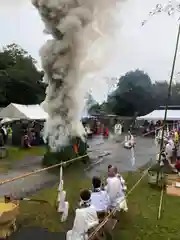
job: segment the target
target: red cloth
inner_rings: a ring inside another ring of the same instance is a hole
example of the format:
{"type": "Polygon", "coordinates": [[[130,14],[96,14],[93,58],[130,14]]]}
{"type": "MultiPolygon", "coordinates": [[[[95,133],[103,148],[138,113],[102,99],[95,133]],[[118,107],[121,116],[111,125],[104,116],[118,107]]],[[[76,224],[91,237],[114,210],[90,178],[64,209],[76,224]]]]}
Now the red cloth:
{"type": "Polygon", "coordinates": [[[177,160],[175,166],[175,167],[179,172],[180,170],[180,160],[177,160]]]}
{"type": "Polygon", "coordinates": [[[78,145],[76,144],[74,144],[74,151],[77,155],[78,151],[78,145]]]}
{"type": "Polygon", "coordinates": [[[104,131],[103,136],[104,136],[108,137],[109,135],[109,129],[106,127],[104,131]]]}

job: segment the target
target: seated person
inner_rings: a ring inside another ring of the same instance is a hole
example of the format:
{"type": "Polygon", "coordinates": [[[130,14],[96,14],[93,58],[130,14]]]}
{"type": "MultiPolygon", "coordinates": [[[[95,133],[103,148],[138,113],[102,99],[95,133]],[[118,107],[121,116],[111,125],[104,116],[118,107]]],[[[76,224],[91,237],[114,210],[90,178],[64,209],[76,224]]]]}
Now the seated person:
{"type": "Polygon", "coordinates": [[[111,209],[116,208],[119,212],[122,208],[125,212],[126,211],[128,210],[126,201],[124,191],[122,187],[121,181],[120,180],[117,176],[116,169],[113,167],[112,166],[109,170],[107,182],[106,190],[110,200],[110,207],[111,209]]]}
{"type": "Polygon", "coordinates": [[[84,240],[88,239],[88,234],[87,234],[89,230],[97,225],[98,225],[99,222],[96,210],[91,204],[91,192],[88,190],[83,190],[82,192],[81,190],[80,197],[81,201],[80,204],[80,208],[76,209],[75,219],[74,222],[72,230],[68,231],[67,233],[66,240],[84,240]]]}
{"type": "MultiPolygon", "coordinates": [[[[108,211],[110,210],[110,200],[108,195],[106,191],[101,189],[101,182],[100,178],[96,177],[93,177],[92,181],[93,189],[91,196],[91,202],[92,206],[94,206],[97,212],[98,217],[100,222],[102,222],[106,216],[108,211]]],[[[110,218],[106,224],[105,225],[106,230],[111,236],[111,232],[117,222],[117,220],[110,218]]],[[[104,235],[103,230],[102,232],[100,231],[97,239],[105,239],[101,237],[105,236],[104,235]]]]}
{"type": "Polygon", "coordinates": [[[24,148],[30,148],[31,147],[30,142],[29,136],[28,135],[26,131],[24,135],[22,138],[22,143],[24,148]]]}
{"type": "Polygon", "coordinates": [[[91,203],[95,208],[98,213],[99,218],[104,217],[106,212],[108,211],[109,203],[110,205],[109,198],[107,192],[101,189],[101,182],[100,178],[94,176],[92,180],[93,190],[91,194],[91,203]]]}

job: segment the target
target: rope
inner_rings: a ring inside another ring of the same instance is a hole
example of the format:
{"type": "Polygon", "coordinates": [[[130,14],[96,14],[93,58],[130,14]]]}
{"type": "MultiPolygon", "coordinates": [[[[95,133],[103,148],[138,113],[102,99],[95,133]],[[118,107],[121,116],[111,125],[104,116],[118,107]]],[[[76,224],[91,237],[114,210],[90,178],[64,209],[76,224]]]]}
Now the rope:
{"type": "Polygon", "coordinates": [[[13,178],[5,180],[0,182],[0,186],[8,183],[16,181],[20,179],[25,178],[32,175],[45,171],[51,169],[55,168],[62,165],[67,165],[65,164],[71,163],[77,160],[84,158],[88,156],[88,154],[85,155],[81,156],[80,156],[72,159],[65,162],[62,162],[48,167],[40,169],[30,172],[27,173],[13,178]]]}
{"type": "MultiPolygon", "coordinates": [[[[115,214],[117,210],[118,209],[114,208],[113,211],[110,212],[107,216],[97,227],[90,235],[88,238],[88,240],[93,240],[93,239],[101,228],[105,226],[104,225],[108,222],[109,218],[115,214]]],[[[141,177],[133,186],[123,199],[122,199],[120,203],[122,203],[132,192],[139,184],[143,178],[147,175],[148,171],[151,167],[151,166],[147,168],[145,172],[144,170],[144,173],[141,177]]]]}
{"type": "Polygon", "coordinates": [[[144,137],[154,132],[163,128],[164,126],[165,125],[162,126],[157,128],[153,130],[152,130],[149,132],[143,134],[142,137],[144,137]]]}

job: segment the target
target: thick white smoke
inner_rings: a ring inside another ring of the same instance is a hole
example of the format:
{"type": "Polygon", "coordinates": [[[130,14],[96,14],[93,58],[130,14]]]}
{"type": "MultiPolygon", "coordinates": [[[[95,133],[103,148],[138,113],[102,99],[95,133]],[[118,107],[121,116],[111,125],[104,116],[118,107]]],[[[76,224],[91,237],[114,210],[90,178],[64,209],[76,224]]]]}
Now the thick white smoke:
{"type": "Polygon", "coordinates": [[[114,17],[117,6],[117,2],[121,2],[124,0],[38,0],[32,0],[33,5],[37,8],[41,17],[45,24],[45,32],[52,35],[52,40],[48,40],[40,51],[43,66],[45,73],[44,80],[48,85],[46,92],[46,97],[44,105],[49,115],[48,119],[45,126],[45,137],[48,137],[50,147],[56,149],[68,143],[69,137],[78,136],[83,138],[84,130],[80,122],[80,116],[85,104],[84,97],[88,88],[84,79],[87,74],[92,73],[103,67],[104,59],[102,55],[108,54],[105,51],[108,38],[113,36],[113,32],[116,28],[114,17]],[[97,44],[100,38],[104,40],[104,48],[97,44]],[[92,51],[97,51],[96,59],[92,58],[92,51]],[[92,48],[96,45],[98,49],[92,48]]]}

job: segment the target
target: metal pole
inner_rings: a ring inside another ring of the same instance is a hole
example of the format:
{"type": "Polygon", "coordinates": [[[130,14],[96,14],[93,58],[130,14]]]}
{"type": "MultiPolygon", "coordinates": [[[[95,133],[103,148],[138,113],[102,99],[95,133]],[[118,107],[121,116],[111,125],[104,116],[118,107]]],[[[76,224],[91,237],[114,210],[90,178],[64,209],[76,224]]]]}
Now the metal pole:
{"type": "MultiPolygon", "coordinates": [[[[160,166],[161,157],[161,153],[163,148],[164,140],[164,133],[166,124],[167,116],[167,112],[170,99],[171,95],[172,82],[173,80],[174,73],[176,61],[178,48],[180,35],[180,25],[179,23],[178,30],[176,44],[174,55],[172,67],[170,78],[168,90],[168,94],[165,108],[165,112],[164,116],[162,132],[162,138],[160,144],[160,152],[158,162],[160,166]]],[[[159,172],[158,170],[157,178],[157,182],[158,184],[159,176],[159,172]]]]}

